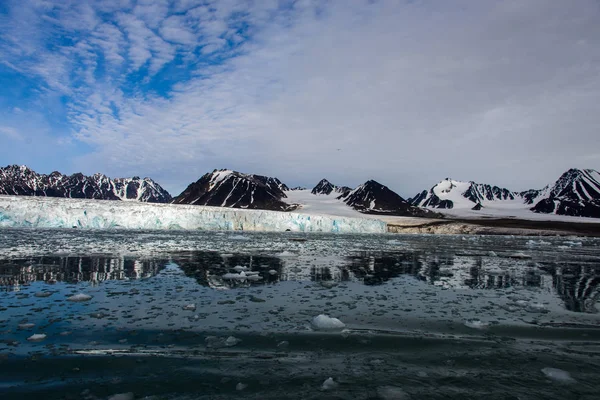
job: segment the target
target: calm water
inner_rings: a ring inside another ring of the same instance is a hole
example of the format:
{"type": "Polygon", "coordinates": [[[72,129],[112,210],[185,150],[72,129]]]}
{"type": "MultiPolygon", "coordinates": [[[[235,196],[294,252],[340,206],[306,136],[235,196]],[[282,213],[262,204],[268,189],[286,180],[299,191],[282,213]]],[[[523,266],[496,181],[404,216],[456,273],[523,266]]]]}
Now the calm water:
{"type": "Polygon", "coordinates": [[[41,398],[105,399],[121,393],[121,398],[392,399],[596,399],[600,398],[600,240],[587,238],[291,234],[48,230],[0,230],[0,391],[2,399],[41,398]],[[339,319],[346,325],[343,329],[324,330],[311,321],[321,313],[339,319]],[[71,301],[76,294],[92,296],[84,301],[71,301]]]}

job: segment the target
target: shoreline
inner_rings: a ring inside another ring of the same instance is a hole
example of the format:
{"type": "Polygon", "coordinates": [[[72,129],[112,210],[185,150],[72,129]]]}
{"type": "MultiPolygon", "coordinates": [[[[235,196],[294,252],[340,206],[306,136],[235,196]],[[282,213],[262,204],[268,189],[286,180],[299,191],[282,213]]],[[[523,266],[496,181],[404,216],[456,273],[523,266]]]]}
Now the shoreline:
{"type": "Polygon", "coordinates": [[[545,236],[581,236],[600,237],[600,223],[556,221],[515,219],[498,217],[500,218],[471,219],[463,218],[431,219],[408,218],[404,220],[385,220],[389,233],[448,234],[491,235],[545,236]]]}

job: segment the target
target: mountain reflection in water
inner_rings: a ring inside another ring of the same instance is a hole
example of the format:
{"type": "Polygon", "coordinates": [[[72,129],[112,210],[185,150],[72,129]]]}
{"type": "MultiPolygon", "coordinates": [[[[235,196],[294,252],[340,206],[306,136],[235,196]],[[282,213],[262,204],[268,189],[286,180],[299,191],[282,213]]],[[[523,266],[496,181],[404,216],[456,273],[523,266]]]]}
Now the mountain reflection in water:
{"type": "Polygon", "coordinates": [[[478,289],[501,290],[511,288],[528,288],[549,291],[562,300],[566,309],[574,312],[597,313],[596,304],[600,296],[600,265],[589,262],[536,262],[530,259],[519,259],[482,255],[467,255],[443,254],[419,250],[390,252],[356,251],[345,257],[304,257],[300,254],[271,255],[267,254],[230,254],[213,251],[187,251],[170,253],[157,258],[141,258],[100,255],[96,256],[53,256],[0,260],[0,289],[12,291],[35,281],[76,283],[81,282],[97,283],[108,280],[120,280],[149,278],[155,276],[170,263],[176,264],[187,276],[196,280],[198,284],[219,289],[239,288],[276,283],[288,280],[321,282],[325,281],[346,282],[360,282],[366,285],[381,285],[392,279],[405,275],[438,286],[455,289],[478,289]],[[243,278],[246,274],[254,278],[243,278]]]}

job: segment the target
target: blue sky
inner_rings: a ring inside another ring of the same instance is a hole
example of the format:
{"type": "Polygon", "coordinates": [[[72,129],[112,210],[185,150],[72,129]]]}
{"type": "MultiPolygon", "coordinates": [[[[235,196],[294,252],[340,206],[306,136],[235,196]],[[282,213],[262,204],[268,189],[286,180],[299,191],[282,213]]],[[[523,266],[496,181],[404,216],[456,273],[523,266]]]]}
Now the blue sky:
{"type": "Polygon", "coordinates": [[[325,176],[339,185],[353,186],[373,178],[408,197],[446,177],[497,184],[516,190],[544,186],[570,167],[600,168],[600,5],[594,0],[563,2],[551,0],[362,1],[356,0],[303,1],[281,0],[115,0],[97,1],[3,0],[0,9],[0,164],[27,164],[39,172],[101,172],[111,176],[151,176],[175,194],[208,170],[227,167],[243,171],[277,176],[290,185],[312,185],[325,176]]]}

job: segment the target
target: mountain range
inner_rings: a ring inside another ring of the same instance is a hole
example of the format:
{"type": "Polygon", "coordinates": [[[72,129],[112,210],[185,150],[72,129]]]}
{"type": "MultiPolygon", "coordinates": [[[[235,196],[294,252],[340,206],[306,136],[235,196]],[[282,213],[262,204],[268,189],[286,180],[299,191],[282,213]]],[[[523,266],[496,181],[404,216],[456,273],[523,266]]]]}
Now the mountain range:
{"type": "Polygon", "coordinates": [[[139,201],[155,203],[167,203],[171,201],[171,195],[157,183],[148,177],[142,179],[138,177],[113,179],[101,174],[95,174],[89,177],[79,173],[68,176],[55,171],[48,175],[38,173],[25,166],[10,165],[0,169],[0,194],[10,195],[40,196],[74,198],[83,198],[105,200],[139,201]]]}
{"type": "MultiPolygon", "coordinates": [[[[555,182],[541,189],[535,189],[519,192],[496,186],[468,181],[460,181],[447,178],[407,200],[380,183],[370,180],[354,189],[346,186],[336,186],[324,178],[309,192],[313,196],[328,196],[361,213],[370,214],[427,217],[437,217],[442,216],[433,210],[448,209],[464,209],[476,211],[497,206],[516,207],[540,213],[600,218],[600,173],[591,169],[569,169],[555,182]]],[[[213,206],[282,211],[295,211],[302,205],[289,201],[287,193],[309,190],[301,187],[290,188],[277,178],[243,173],[225,169],[215,170],[202,176],[198,181],[192,183],[180,194],[174,198],[156,182],[149,178],[120,178],[112,179],[101,174],[86,176],[80,173],[67,176],[55,171],[48,175],[39,174],[25,166],[10,165],[0,169],[0,194],[135,201],[213,206]]]]}

